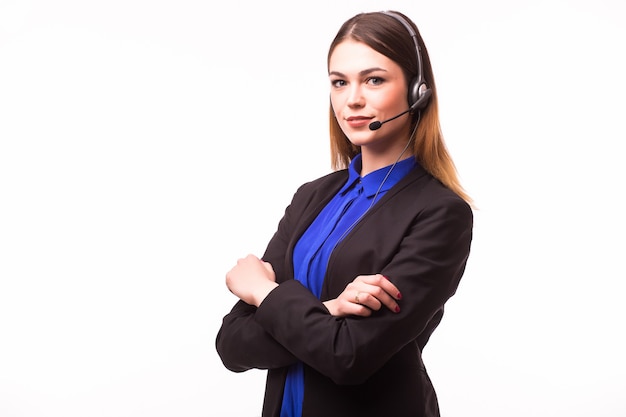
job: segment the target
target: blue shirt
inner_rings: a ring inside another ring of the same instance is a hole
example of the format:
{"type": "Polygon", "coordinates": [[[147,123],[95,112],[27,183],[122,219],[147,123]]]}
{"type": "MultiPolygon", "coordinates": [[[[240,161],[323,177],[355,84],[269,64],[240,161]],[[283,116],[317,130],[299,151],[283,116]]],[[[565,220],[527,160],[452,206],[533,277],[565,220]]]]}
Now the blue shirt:
{"type": "MultiPolygon", "coordinates": [[[[377,201],[395,184],[417,165],[415,158],[409,158],[392,165],[382,168],[363,177],[360,176],[361,166],[361,154],[352,159],[348,169],[349,175],[347,182],[319,214],[303,235],[295,246],[293,258],[295,278],[320,299],[321,291],[328,261],[335,247],[348,233],[373,204],[377,201]]],[[[285,385],[280,417],[301,417],[304,391],[304,366],[300,362],[290,366],[285,385]]]]}

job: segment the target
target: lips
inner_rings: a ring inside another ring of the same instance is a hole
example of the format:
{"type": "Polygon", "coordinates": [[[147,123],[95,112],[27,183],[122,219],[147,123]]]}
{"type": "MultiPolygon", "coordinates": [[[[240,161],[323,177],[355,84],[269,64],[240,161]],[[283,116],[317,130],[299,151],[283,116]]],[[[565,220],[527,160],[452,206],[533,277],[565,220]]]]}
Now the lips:
{"type": "Polygon", "coordinates": [[[349,126],[354,127],[361,127],[369,124],[369,123],[372,119],[371,117],[359,116],[352,116],[345,119],[349,126]]]}

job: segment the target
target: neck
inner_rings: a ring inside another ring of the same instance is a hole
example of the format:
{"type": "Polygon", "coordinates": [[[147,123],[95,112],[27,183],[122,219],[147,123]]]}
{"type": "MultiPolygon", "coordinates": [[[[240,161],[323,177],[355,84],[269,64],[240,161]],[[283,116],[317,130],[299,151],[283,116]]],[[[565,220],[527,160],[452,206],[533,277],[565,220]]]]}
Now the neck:
{"type": "Polygon", "coordinates": [[[382,153],[375,152],[368,148],[363,147],[361,150],[362,158],[361,177],[362,177],[381,168],[385,167],[406,159],[413,156],[409,148],[410,141],[398,147],[394,147],[382,153]]]}

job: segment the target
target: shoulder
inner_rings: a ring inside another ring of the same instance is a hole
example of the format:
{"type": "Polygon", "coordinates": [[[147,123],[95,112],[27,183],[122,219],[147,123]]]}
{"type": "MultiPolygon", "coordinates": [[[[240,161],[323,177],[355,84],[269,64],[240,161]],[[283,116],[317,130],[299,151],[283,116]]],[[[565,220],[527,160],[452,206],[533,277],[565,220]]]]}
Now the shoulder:
{"type": "Polygon", "coordinates": [[[305,192],[311,192],[317,189],[335,186],[339,185],[340,187],[346,181],[348,177],[348,173],[347,169],[341,169],[343,170],[335,171],[307,182],[303,184],[298,188],[298,192],[302,191],[305,192]]]}
{"type": "Polygon", "coordinates": [[[334,195],[343,185],[347,181],[348,175],[347,170],[339,170],[305,183],[299,186],[293,198],[294,201],[302,201],[306,203],[310,202],[312,200],[322,200],[326,198],[330,195],[334,195]]]}
{"type": "Polygon", "coordinates": [[[422,168],[418,167],[412,171],[390,191],[388,198],[391,200],[396,200],[403,211],[406,210],[407,215],[419,217],[438,213],[446,217],[452,216],[461,219],[465,222],[471,223],[473,218],[473,214],[471,206],[462,198],[422,168]]]}

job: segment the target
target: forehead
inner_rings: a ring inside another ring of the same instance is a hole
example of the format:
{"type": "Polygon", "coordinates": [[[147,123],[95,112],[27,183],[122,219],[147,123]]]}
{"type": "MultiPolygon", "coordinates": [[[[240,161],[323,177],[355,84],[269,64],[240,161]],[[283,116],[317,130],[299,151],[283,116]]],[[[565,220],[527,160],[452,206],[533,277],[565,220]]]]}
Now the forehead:
{"type": "Polygon", "coordinates": [[[329,72],[339,72],[345,74],[361,71],[365,69],[376,68],[380,68],[389,71],[400,71],[400,66],[389,58],[373,49],[365,43],[352,40],[345,40],[337,45],[330,56],[329,63],[329,72]]]}

